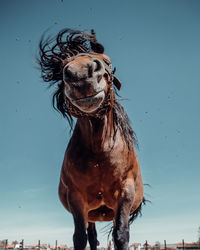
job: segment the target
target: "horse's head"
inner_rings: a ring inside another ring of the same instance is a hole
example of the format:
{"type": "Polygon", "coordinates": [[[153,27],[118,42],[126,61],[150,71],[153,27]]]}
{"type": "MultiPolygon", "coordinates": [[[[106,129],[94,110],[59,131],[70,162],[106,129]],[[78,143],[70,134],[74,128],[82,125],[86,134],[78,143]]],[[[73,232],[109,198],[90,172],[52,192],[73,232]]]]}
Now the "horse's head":
{"type": "Polygon", "coordinates": [[[111,63],[109,57],[103,54],[93,53],[82,53],[65,61],[66,63],[63,69],[64,93],[70,102],[76,107],[80,110],[84,112],[89,114],[95,112],[101,105],[104,101],[107,93],[110,91],[112,80],[112,76],[111,63]]]}
{"type": "Polygon", "coordinates": [[[119,90],[121,86],[120,82],[113,74],[111,62],[109,57],[103,54],[104,50],[103,46],[97,42],[94,31],[90,34],[80,31],[65,29],[59,33],[55,40],[47,39],[45,42],[42,37],[40,44],[40,56],[39,61],[42,71],[42,76],[45,81],[52,83],[59,82],[57,90],[54,95],[54,99],[57,103],[57,108],[70,122],[72,115],[76,117],[83,116],[93,116],[100,117],[107,111],[112,104],[113,96],[112,84],[114,84],[119,90]]]}

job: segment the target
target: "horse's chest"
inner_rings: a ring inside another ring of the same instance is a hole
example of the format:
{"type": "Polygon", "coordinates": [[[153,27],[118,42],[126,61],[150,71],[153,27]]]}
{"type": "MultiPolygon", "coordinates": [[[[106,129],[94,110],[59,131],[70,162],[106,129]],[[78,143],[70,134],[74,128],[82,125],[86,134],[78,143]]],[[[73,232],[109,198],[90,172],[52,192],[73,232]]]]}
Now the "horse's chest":
{"type": "Polygon", "coordinates": [[[67,183],[72,186],[68,188],[72,190],[77,190],[83,196],[85,201],[93,208],[105,205],[109,207],[114,207],[119,196],[121,189],[122,191],[123,182],[126,178],[127,173],[130,166],[130,158],[133,153],[126,153],[126,147],[123,147],[119,142],[112,150],[95,153],[87,149],[84,145],[80,145],[76,144],[76,147],[70,147],[68,148],[63,170],[68,177],[69,182],[67,183]]]}
{"type": "Polygon", "coordinates": [[[122,157],[117,157],[120,159],[116,160],[116,157],[112,156],[108,156],[104,157],[100,156],[95,156],[95,155],[91,157],[77,157],[76,160],[70,160],[72,167],[73,172],[74,174],[74,178],[80,178],[80,176],[82,180],[86,180],[90,182],[93,182],[97,184],[101,183],[103,180],[104,184],[106,180],[108,180],[110,184],[112,181],[116,181],[116,179],[121,178],[121,175],[123,175],[123,169],[126,169],[126,166],[122,167],[122,165],[126,165],[126,161],[123,161],[122,157]]]}
{"type": "Polygon", "coordinates": [[[108,204],[112,207],[117,198],[120,191],[125,172],[126,166],[122,167],[122,164],[126,165],[127,163],[123,159],[122,155],[117,157],[113,155],[95,155],[88,157],[82,157],[80,156],[72,159],[68,159],[68,172],[76,187],[83,195],[87,200],[88,204],[95,207],[100,205],[108,204]]]}
{"type": "Polygon", "coordinates": [[[85,166],[85,172],[79,172],[80,176],[79,180],[82,179],[82,187],[84,186],[81,191],[84,192],[88,202],[89,206],[98,206],[108,204],[112,207],[119,193],[119,192],[121,185],[121,178],[116,167],[112,165],[110,161],[103,161],[105,162],[97,161],[87,162],[87,166],[85,166]]]}

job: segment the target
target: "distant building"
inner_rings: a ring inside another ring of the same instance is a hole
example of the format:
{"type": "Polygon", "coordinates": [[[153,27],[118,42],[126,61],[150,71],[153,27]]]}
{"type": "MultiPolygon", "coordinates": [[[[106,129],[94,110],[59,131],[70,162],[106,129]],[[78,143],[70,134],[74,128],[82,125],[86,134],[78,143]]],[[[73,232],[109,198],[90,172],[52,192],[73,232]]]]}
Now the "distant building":
{"type": "Polygon", "coordinates": [[[20,244],[18,242],[14,247],[14,249],[19,249],[20,248],[20,244]]]}
{"type": "Polygon", "coordinates": [[[141,243],[132,243],[129,248],[131,250],[141,250],[141,243]]]}
{"type": "Polygon", "coordinates": [[[10,249],[14,249],[15,247],[12,243],[11,245],[7,245],[7,247],[5,248],[10,249]]]}
{"type": "Polygon", "coordinates": [[[186,243],[185,241],[184,245],[183,247],[183,242],[180,243],[178,243],[176,247],[177,250],[181,249],[185,248],[183,249],[187,249],[190,250],[188,249],[192,250],[195,249],[193,250],[197,249],[200,249],[200,244],[197,242],[186,243]]]}
{"type": "Polygon", "coordinates": [[[61,244],[58,248],[61,250],[68,250],[68,249],[67,245],[63,244],[61,244]]]}
{"type": "Polygon", "coordinates": [[[152,248],[152,247],[147,241],[144,245],[143,243],[143,247],[142,245],[140,249],[143,250],[151,250],[152,248]]]}
{"type": "MultiPolygon", "coordinates": [[[[183,242],[171,244],[166,244],[166,247],[165,245],[160,243],[161,242],[156,242],[155,245],[151,246],[148,242],[144,242],[146,243],[142,246],[141,243],[134,243],[130,244],[129,249],[130,250],[200,250],[200,242],[193,242],[189,243],[183,242]]],[[[61,244],[56,248],[55,246],[51,246],[46,244],[39,244],[41,245],[36,244],[33,244],[29,245],[24,245],[24,250],[74,250],[74,248],[73,247],[69,247],[68,248],[66,244],[61,244]]],[[[18,241],[13,241],[12,244],[8,244],[8,240],[0,240],[0,250],[20,250],[20,244],[16,242],[18,241]]],[[[101,250],[114,250],[113,242],[109,242],[108,246],[106,248],[102,247],[99,247],[96,249],[101,250]]],[[[88,250],[91,248],[87,247],[86,249],[88,250]]]]}
{"type": "MultiPolygon", "coordinates": [[[[176,250],[176,248],[177,244],[167,244],[166,246],[167,250],[176,250]]],[[[160,246],[160,250],[165,250],[165,248],[164,244],[161,244],[160,246]]]]}

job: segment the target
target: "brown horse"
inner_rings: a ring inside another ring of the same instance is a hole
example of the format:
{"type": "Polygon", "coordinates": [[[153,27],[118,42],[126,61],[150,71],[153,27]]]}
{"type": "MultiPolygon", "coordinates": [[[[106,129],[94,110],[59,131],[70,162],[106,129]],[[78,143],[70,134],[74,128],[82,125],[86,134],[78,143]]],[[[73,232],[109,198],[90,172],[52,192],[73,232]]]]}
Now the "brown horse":
{"type": "Polygon", "coordinates": [[[113,88],[120,90],[121,83],[114,75],[109,57],[103,54],[104,50],[103,46],[97,42],[95,34],[93,30],[90,34],[80,31],[65,29],[58,34],[55,40],[42,38],[40,42],[40,55],[39,62],[41,67],[43,80],[52,84],[58,82],[58,87],[53,97],[53,102],[58,110],[67,118],[72,129],[73,120],[72,116],[76,117],[77,121],[66,151],[61,173],[59,189],[59,196],[62,203],[67,210],[72,213],[74,219],[75,231],[73,236],[74,246],[76,250],[81,250],[85,249],[88,239],[91,249],[96,250],[98,244],[95,226],[95,221],[113,221],[113,238],[115,249],[122,250],[128,249],[129,237],[129,224],[137,215],[140,210],[143,199],[143,187],[141,173],[137,157],[133,145],[136,140],[127,116],[123,108],[115,98],[113,88]]]}

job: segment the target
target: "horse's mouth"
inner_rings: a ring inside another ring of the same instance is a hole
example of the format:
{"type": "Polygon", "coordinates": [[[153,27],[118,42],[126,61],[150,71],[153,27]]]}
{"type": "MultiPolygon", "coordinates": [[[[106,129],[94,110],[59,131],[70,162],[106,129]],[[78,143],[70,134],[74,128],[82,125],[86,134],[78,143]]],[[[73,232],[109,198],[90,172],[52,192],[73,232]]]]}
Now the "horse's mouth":
{"type": "Polygon", "coordinates": [[[71,99],[72,104],[82,111],[83,111],[87,113],[91,113],[98,109],[101,104],[104,100],[105,96],[104,90],[101,91],[94,95],[87,97],[74,100],[71,99]]]}

